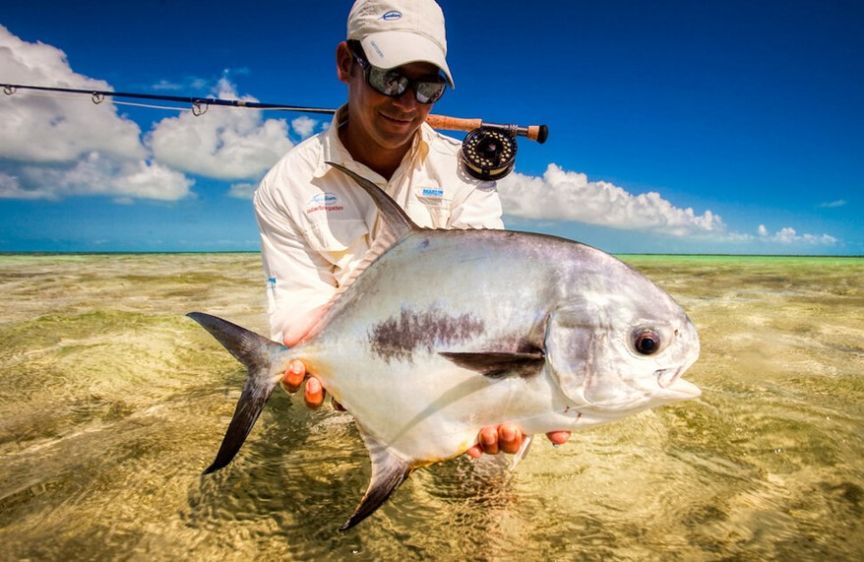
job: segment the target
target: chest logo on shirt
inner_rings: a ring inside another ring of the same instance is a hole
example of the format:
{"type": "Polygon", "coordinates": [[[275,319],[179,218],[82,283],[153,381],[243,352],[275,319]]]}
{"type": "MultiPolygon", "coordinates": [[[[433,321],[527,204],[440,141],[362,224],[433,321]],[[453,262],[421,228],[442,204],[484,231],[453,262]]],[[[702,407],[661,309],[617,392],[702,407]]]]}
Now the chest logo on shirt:
{"type": "Polygon", "coordinates": [[[307,214],[311,214],[319,212],[338,212],[344,209],[343,205],[339,205],[338,197],[333,193],[329,192],[323,192],[315,195],[310,199],[306,206],[305,210],[307,214]]]}
{"type": "Polygon", "coordinates": [[[441,208],[444,206],[446,193],[444,187],[434,186],[430,186],[428,187],[418,187],[415,191],[415,195],[419,201],[428,208],[441,208]]]}
{"type": "Polygon", "coordinates": [[[435,199],[439,200],[443,198],[444,194],[444,190],[440,188],[429,187],[425,187],[420,189],[420,196],[426,198],[435,199]]]}

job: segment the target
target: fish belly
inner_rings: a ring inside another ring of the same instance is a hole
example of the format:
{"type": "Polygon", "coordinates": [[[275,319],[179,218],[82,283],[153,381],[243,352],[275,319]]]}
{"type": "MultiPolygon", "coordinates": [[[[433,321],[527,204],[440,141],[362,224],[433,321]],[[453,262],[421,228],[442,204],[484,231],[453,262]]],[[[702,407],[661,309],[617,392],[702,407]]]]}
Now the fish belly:
{"type": "Polygon", "coordinates": [[[545,371],[530,379],[513,378],[491,379],[455,365],[442,357],[425,354],[415,362],[353,361],[343,358],[319,363],[322,381],[327,389],[356,419],[363,430],[385,443],[398,455],[416,465],[430,464],[462,454],[476,442],[481,427],[508,422],[519,423],[527,434],[568,428],[570,418],[558,414],[558,393],[545,371]]]}

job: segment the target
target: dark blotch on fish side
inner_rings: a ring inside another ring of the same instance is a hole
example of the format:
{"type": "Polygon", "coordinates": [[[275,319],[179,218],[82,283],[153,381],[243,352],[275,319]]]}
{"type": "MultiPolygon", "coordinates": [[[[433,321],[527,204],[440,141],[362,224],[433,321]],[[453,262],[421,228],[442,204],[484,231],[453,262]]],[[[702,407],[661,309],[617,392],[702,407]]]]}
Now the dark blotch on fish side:
{"type": "Polygon", "coordinates": [[[372,351],[387,361],[411,359],[414,350],[421,348],[430,353],[436,345],[446,345],[464,341],[482,333],[486,327],[481,320],[469,314],[451,315],[437,308],[420,311],[402,308],[398,317],[392,317],[371,327],[368,340],[372,351]]]}

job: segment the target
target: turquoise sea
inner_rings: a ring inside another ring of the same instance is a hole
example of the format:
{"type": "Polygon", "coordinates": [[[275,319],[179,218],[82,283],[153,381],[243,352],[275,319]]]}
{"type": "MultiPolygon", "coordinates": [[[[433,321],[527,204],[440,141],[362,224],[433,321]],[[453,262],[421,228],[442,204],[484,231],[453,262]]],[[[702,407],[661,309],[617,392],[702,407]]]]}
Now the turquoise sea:
{"type": "Polygon", "coordinates": [[[369,472],[366,452],[348,415],[328,408],[313,412],[278,390],[232,466],[202,478],[220,442],[244,379],[243,368],[184,313],[200,309],[266,334],[264,283],[258,254],[1,255],[0,268],[0,560],[248,560],[253,559],[420,560],[864,560],[864,258],[693,256],[620,256],[675,296],[701,331],[702,356],[686,377],[703,389],[703,398],[655,410],[577,434],[560,449],[538,439],[527,458],[509,476],[490,476],[464,458],[417,471],[375,515],[349,533],[337,532],[365,489],[369,472]]]}

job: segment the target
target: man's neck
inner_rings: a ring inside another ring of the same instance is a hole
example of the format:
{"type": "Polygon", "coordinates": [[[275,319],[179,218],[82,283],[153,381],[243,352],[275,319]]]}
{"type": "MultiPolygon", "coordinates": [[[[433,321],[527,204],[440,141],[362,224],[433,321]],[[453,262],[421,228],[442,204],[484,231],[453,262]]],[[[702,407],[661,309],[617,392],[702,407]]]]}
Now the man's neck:
{"type": "Polygon", "coordinates": [[[339,128],[338,133],[340,140],[353,159],[365,165],[389,181],[412,146],[408,144],[398,149],[383,150],[379,147],[361,131],[352,129],[349,122],[339,128]]]}

